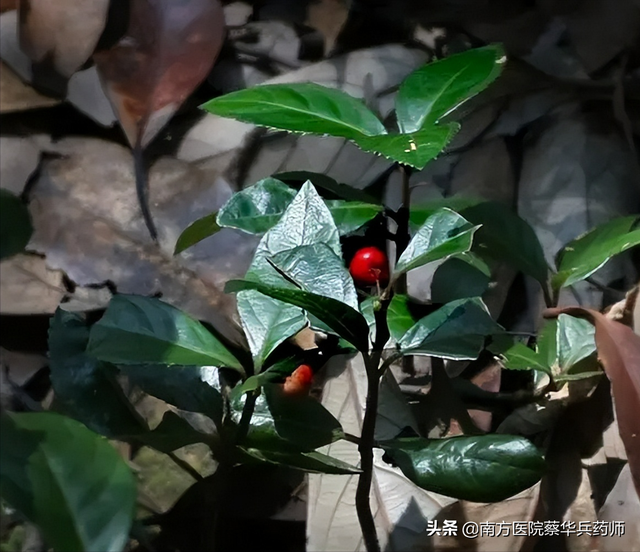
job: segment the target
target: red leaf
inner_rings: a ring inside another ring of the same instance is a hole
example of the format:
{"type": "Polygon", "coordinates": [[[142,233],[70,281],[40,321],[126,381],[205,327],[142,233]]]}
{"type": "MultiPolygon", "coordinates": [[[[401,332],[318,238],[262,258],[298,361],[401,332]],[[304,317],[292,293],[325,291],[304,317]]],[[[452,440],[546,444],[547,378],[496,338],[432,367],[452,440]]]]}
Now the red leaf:
{"type": "Polygon", "coordinates": [[[625,447],[632,476],[637,493],[640,497],[640,336],[636,335],[632,329],[618,322],[609,319],[605,315],[593,310],[575,307],[550,309],[545,312],[545,317],[555,317],[562,313],[589,320],[596,328],[595,339],[599,358],[611,383],[612,393],[614,400],[620,435],[625,447]]]}
{"type": "Polygon", "coordinates": [[[128,30],[119,42],[109,50],[95,53],[94,58],[106,91],[131,146],[145,147],[153,138],[210,71],[222,45],[225,29],[223,12],[219,0],[131,0],[131,10],[128,30]]]}

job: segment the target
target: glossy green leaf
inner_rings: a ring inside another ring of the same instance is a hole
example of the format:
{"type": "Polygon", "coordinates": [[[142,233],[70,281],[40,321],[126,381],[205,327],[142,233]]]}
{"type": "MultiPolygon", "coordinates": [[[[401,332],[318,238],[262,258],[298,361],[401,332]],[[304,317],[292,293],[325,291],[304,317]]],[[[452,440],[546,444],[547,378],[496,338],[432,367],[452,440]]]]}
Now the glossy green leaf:
{"type": "Polygon", "coordinates": [[[291,396],[285,394],[281,385],[273,384],[266,384],[263,388],[267,403],[274,422],[277,433],[283,438],[304,450],[311,450],[331,443],[345,436],[338,420],[317,400],[308,396],[291,396]]]}
{"type": "MultiPolygon", "coordinates": [[[[235,194],[231,198],[219,211],[217,222],[221,227],[227,227],[239,229],[252,234],[261,234],[266,232],[276,225],[295,196],[296,191],[282,182],[274,178],[267,178],[235,194]]],[[[345,235],[353,232],[377,216],[383,210],[382,206],[360,201],[324,200],[334,220],[340,235],[345,235]]]]}
{"type": "Polygon", "coordinates": [[[389,304],[387,312],[387,322],[390,335],[397,343],[414,325],[416,320],[410,311],[408,302],[409,298],[407,295],[399,294],[395,294],[389,304]]]}
{"type": "Polygon", "coordinates": [[[0,188],[0,260],[24,251],[33,233],[33,229],[29,212],[27,207],[21,199],[7,190],[0,188]]]}
{"type": "Polygon", "coordinates": [[[460,126],[456,122],[448,124],[425,128],[411,134],[390,134],[371,136],[362,136],[355,139],[356,144],[365,151],[378,154],[397,162],[407,165],[420,170],[430,161],[436,158],[445,148],[459,130],[460,126]]]}
{"type": "Polygon", "coordinates": [[[130,366],[124,365],[119,368],[129,379],[131,383],[140,387],[143,391],[183,410],[205,414],[209,417],[219,426],[222,418],[223,405],[217,368],[212,366],[186,366],[174,365],[170,366],[158,365],[130,366]]]}
{"type": "Polygon", "coordinates": [[[450,209],[443,208],[432,215],[427,219],[414,236],[405,250],[400,257],[394,270],[393,277],[397,278],[400,274],[428,263],[467,251],[471,248],[474,234],[479,227],[472,227],[466,219],[450,209]]]}
{"type": "Polygon", "coordinates": [[[196,430],[188,421],[171,411],[167,411],[156,428],[137,437],[138,441],[161,452],[168,453],[185,446],[197,443],[208,443],[212,440],[211,436],[196,430]]]}
{"type": "Polygon", "coordinates": [[[324,323],[336,333],[361,351],[366,350],[369,330],[367,323],[362,314],[339,300],[310,293],[302,290],[271,286],[247,280],[231,280],[225,287],[225,292],[231,293],[246,290],[255,290],[274,299],[302,308],[315,316],[324,323]]]}
{"type": "Polygon", "coordinates": [[[515,370],[536,370],[547,374],[551,374],[551,364],[548,364],[545,357],[538,352],[528,347],[523,342],[515,341],[507,335],[496,338],[489,348],[490,351],[499,355],[505,368],[515,370]]]}
{"type": "Polygon", "coordinates": [[[174,255],[176,255],[205,239],[217,233],[221,228],[216,221],[217,217],[217,213],[212,213],[195,221],[182,232],[177,241],[174,250],[174,255]]]}
{"type": "MultiPolygon", "coordinates": [[[[278,384],[266,383],[263,387],[264,392],[257,397],[248,433],[242,445],[251,448],[256,448],[264,451],[285,452],[311,451],[340,439],[344,436],[340,423],[316,400],[308,396],[290,396],[283,393],[282,386],[278,384]]],[[[246,398],[242,395],[232,398],[232,415],[235,422],[239,423],[246,398]]]]}
{"type": "Polygon", "coordinates": [[[322,196],[327,199],[338,199],[369,204],[379,204],[375,197],[359,189],[347,184],[340,183],[324,174],[308,171],[288,171],[274,174],[273,177],[295,186],[298,182],[300,186],[309,180],[317,189],[323,190],[322,196]]]}
{"type": "Polygon", "coordinates": [[[350,234],[354,232],[376,217],[383,210],[382,206],[373,204],[353,201],[335,200],[326,200],[325,202],[330,211],[336,225],[341,236],[350,234]]]}
{"type": "Polygon", "coordinates": [[[58,552],[93,551],[120,552],[126,544],[135,509],[136,491],[135,480],[128,466],[108,441],[92,432],[77,421],[50,412],[42,413],[2,414],[1,419],[3,445],[0,449],[0,493],[4,499],[39,527],[48,545],[58,552]]]}
{"type": "Polygon", "coordinates": [[[56,400],[63,411],[86,425],[94,431],[111,438],[141,433],[147,429],[145,423],[127,398],[116,380],[116,370],[114,366],[96,359],[85,352],[89,339],[89,328],[81,315],[58,309],[50,323],[49,338],[49,354],[52,386],[56,395],[56,400]]]}
{"type": "Polygon", "coordinates": [[[345,266],[342,258],[336,255],[330,247],[322,243],[300,246],[274,255],[271,260],[276,267],[284,273],[302,289],[315,294],[333,298],[351,306],[354,310],[358,310],[358,300],[353,280],[345,266]]]}
{"type": "Polygon", "coordinates": [[[308,452],[290,452],[268,451],[251,448],[244,448],[241,450],[251,457],[261,462],[283,466],[303,471],[309,473],[331,474],[340,475],[357,474],[362,473],[360,469],[345,462],[316,451],[308,452]]]}
{"type": "Polygon", "coordinates": [[[446,303],[454,300],[468,297],[481,296],[488,288],[490,281],[490,276],[489,276],[459,257],[455,257],[447,260],[435,271],[431,286],[431,301],[437,303],[446,303]]]}
{"type": "Polygon", "coordinates": [[[222,343],[201,324],[180,310],[155,298],[130,295],[116,295],[112,299],[104,315],[91,329],[87,352],[97,359],[116,364],[155,364],[210,365],[233,368],[243,372],[241,364],[222,343]]]}
{"type": "Polygon", "coordinates": [[[296,195],[296,191],[275,178],[266,178],[234,194],[224,206],[219,211],[217,221],[220,226],[236,228],[254,234],[258,234],[266,232],[278,223],[281,217],[296,195]]]}
{"type": "Polygon", "coordinates": [[[443,208],[447,208],[459,213],[462,213],[464,209],[477,205],[484,202],[482,199],[463,196],[451,196],[451,197],[435,199],[411,206],[410,213],[410,223],[412,227],[416,229],[423,225],[428,218],[443,208]]]}
{"type": "MultiPolygon", "coordinates": [[[[337,255],[341,257],[341,248],[339,235],[331,214],[311,183],[307,182],[302,187],[288,207],[278,223],[264,235],[259,244],[246,277],[274,287],[295,288],[281,277],[269,261],[276,254],[300,246],[324,243],[337,255]]],[[[237,298],[239,314],[258,370],[270,354],[279,344],[299,331],[307,324],[307,318],[300,308],[259,293],[248,287],[246,291],[239,293],[237,298]]]]}
{"type": "Polygon", "coordinates": [[[482,253],[507,262],[524,273],[538,280],[541,284],[546,285],[549,269],[545,259],[542,247],[535,233],[529,224],[513,212],[506,206],[496,202],[485,202],[462,210],[464,215],[471,223],[482,226],[476,234],[474,248],[478,253],[482,253]]]}
{"type": "Polygon", "coordinates": [[[549,320],[545,320],[544,324],[537,337],[536,349],[543,363],[551,369],[557,361],[557,319],[551,319],[549,320]]]}
{"type": "Polygon", "coordinates": [[[587,278],[607,263],[610,258],[630,248],[640,245],[640,229],[636,227],[640,219],[636,216],[630,216],[615,219],[597,227],[566,245],[558,254],[557,263],[558,272],[552,279],[552,284],[555,289],[568,286],[587,278]]]}
{"type": "Polygon", "coordinates": [[[382,444],[385,452],[410,480],[423,489],[463,500],[478,502],[496,502],[504,500],[532,486],[539,481],[545,470],[545,462],[537,448],[524,437],[505,435],[484,435],[480,436],[465,436],[434,440],[419,438],[396,439],[382,444]]]}
{"type": "Polygon", "coordinates": [[[299,366],[300,362],[299,357],[291,356],[277,362],[265,370],[258,374],[251,376],[234,387],[231,393],[233,399],[240,397],[242,395],[258,389],[268,383],[282,381],[288,376],[299,366]]]}
{"type": "Polygon", "coordinates": [[[465,101],[479,93],[498,77],[505,61],[503,49],[497,45],[492,45],[457,54],[426,65],[410,74],[401,84],[396,101],[396,113],[400,132],[411,133],[435,123],[465,101]]]}
{"type": "Polygon", "coordinates": [[[213,114],[267,127],[295,132],[337,136],[352,139],[364,136],[383,134],[387,131],[375,115],[366,107],[363,102],[341,91],[311,83],[291,83],[257,86],[231,93],[206,102],[202,108],[213,114]]]}
{"type": "Polygon", "coordinates": [[[557,319],[556,341],[557,345],[557,355],[558,363],[563,372],[568,370],[582,360],[596,352],[595,333],[595,327],[587,320],[578,318],[564,314],[560,314],[557,319]]]}
{"type": "Polygon", "coordinates": [[[591,378],[604,376],[605,372],[601,370],[597,371],[588,371],[573,373],[565,373],[559,374],[553,378],[554,380],[559,383],[563,382],[578,381],[591,378]]]}
{"type": "Polygon", "coordinates": [[[451,302],[421,319],[403,335],[398,344],[403,353],[422,354],[444,358],[460,360],[471,360],[477,358],[483,347],[485,336],[503,332],[502,327],[492,320],[484,304],[480,298],[467,298],[451,302]]]}

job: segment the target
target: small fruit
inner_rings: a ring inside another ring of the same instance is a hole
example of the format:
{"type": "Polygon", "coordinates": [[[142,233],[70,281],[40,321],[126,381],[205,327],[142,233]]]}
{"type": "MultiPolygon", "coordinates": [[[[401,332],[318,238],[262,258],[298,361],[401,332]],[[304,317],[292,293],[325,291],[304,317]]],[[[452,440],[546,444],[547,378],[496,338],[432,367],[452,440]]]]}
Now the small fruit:
{"type": "Polygon", "coordinates": [[[387,256],[383,251],[376,247],[370,246],[358,250],[351,261],[349,271],[353,278],[356,284],[372,286],[378,282],[382,285],[387,285],[389,278],[389,265],[387,256]]]}
{"type": "Polygon", "coordinates": [[[313,377],[313,371],[311,367],[303,364],[296,368],[292,374],[285,379],[284,386],[284,392],[288,395],[302,395],[308,393],[313,377]]]}

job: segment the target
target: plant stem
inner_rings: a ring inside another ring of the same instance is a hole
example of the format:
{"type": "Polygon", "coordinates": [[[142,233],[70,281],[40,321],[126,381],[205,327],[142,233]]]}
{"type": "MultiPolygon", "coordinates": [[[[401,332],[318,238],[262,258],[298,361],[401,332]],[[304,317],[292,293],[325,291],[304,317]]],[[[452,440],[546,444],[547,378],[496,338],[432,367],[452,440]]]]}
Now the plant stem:
{"type": "MultiPolygon", "coordinates": [[[[375,312],[376,330],[375,341],[371,352],[362,351],[367,375],[367,393],[364,417],[358,448],[360,455],[360,467],[362,472],[359,476],[355,499],[357,514],[367,552],[381,552],[370,502],[370,494],[373,477],[373,449],[375,442],[375,430],[378,406],[380,379],[392,361],[388,360],[380,366],[383,350],[389,338],[389,331],[387,321],[387,310],[394,291],[407,293],[407,275],[403,274],[396,282],[391,284],[380,296],[380,308],[375,312]]],[[[393,218],[397,224],[397,230],[395,235],[396,249],[396,263],[410,241],[409,226],[409,208],[410,200],[409,177],[409,168],[402,165],[398,165],[402,175],[402,205],[393,218]]]]}
{"type": "Polygon", "coordinates": [[[370,492],[373,476],[373,447],[377,414],[379,383],[377,363],[372,362],[373,358],[365,354],[365,363],[367,374],[367,397],[364,417],[360,440],[358,447],[360,455],[360,467],[362,472],[359,476],[355,500],[357,514],[367,552],[380,552],[380,547],[370,503],[370,492]]]}

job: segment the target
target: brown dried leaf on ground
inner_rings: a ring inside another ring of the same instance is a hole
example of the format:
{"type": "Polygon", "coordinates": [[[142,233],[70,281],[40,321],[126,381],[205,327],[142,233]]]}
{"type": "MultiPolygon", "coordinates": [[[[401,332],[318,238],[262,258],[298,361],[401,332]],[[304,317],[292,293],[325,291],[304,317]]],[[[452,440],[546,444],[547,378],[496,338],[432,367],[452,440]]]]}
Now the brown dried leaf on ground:
{"type": "Polygon", "coordinates": [[[205,171],[183,162],[167,158],[160,159],[150,170],[152,211],[160,232],[160,246],[150,243],[136,205],[133,171],[128,150],[120,145],[95,139],[67,138],[49,147],[58,157],[44,161],[40,175],[32,190],[30,206],[35,231],[30,247],[46,256],[49,267],[62,270],[78,285],[98,284],[110,279],[121,293],[161,294],[165,300],[217,325],[231,334],[236,333],[222,317],[236,314],[232,296],[223,294],[221,288],[225,280],[243,275],[255,249],[256,238],[226,229],[197,245],[179,257],[173,257],[175,242],[180,232],[194,220],[218,209],[230,196],[231,190],[215,168],[205,171]]]}
{"type": "Polygon", "coordinates": [[[614,400],[617,419],[622,440],[625,446],[632,476],[637,493],[640,497],[640,417],[638,413],[640,409],[640,336],[636,335],[631,328],[610,319],[605,315],[593,310],[576,307],[568,307],[559,309],[550,309],[544,314],[549,317],[554,317],[562,313],[586,319],[593,323],[596,329],[595,339],[599,358],[611,383],[611,389],[614,400]]]}
{"type": "Polygon", "coordinates": [[[445,520],[457,520],[458,536],[443,536],[439,535],[432,537],[431,549],[440,552],[508,552],[520,550],[527,536],[515,534],[511,527],[514,522],[521,522],[534,521],[540,490],[540,483],[502,502],[485,504],[458,501],[444,508],[436,518],[439,527],[442,527],[445,520]],[[495,536],[482,535],[477,538],[467,538],[462,535],[461,529],[466,522],[484,523],[490,527],[495,526],[495,536]]]}
{"type": "Polygon", "coordinates": [[[105,26],[110,0],[57,0],[53,3],[49,0],[20,0],[19,9],[19,31],[21,48],[31,59],[34,65],[40,65],[56,72],[68,79],[90,58],[105,26]]]}
{"type": "Polygon", "coordinates": [[[51,98],[38,93],[30,86],[24,83],[12,69],[4,63],[0,61],[0,113],[8,113],[57,105],[60,101],[54,98],[51,98]]]}
{"type": "Polygon", "coordinates": [[[179,3],[172,0],[132,0],[128,32],[111,49],[95,53],[94,57],[107,92],[130,144],[145,147],[153,138],[207,74],[211,68],[221,47],[224,36],[224,17],[220,3],[216,0],[187,0],[179,3]]]}

